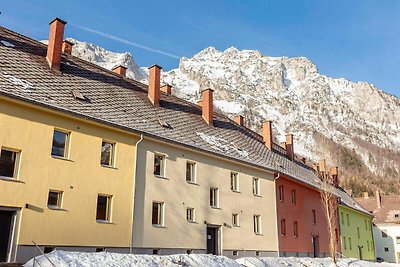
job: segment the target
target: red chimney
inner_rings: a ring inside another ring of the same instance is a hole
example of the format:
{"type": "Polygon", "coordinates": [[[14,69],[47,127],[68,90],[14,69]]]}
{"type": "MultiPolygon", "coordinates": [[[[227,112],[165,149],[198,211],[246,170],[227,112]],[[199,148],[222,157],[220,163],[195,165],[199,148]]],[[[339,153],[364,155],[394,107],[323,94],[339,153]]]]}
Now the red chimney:
{"type": "Polygon", "coordinates": [[[171,95],[172,91],[172,86],[167,84],[168,85],[163,85],[160,89],[161,91],[168,95],[171,95]]]}
{"type": "Polygon", "coordinates": [[[209,88],[202,91],[202,101],[201,99],[202,115],[203,119],[205,120],[208,125],[213,125],[213,89],[212,89],[209,88]]]}
{"type": "Polygon", "coordinates": [[[319,160],[318,164],[320,173],[321,172],[324,172],[325,174],[326,170],[326,164],[325,159],[321,159],[323,160],[319,160]]]}
{"type": "Polygon", "coordinates": [[[235,121],[238,125],[243,126],[244,126],[244,117],[242,115],[238,115],[235,117],[235,121]]]}
{"type": "Polygon", "coordinates": [[[123,77],[126,77],[126,72],[127,68],[125,66],[119,65],[115,67],[111,70],[115,73],[123,77]]]}
{"type": "Polygon", "coordinates": [[[291,134],[287,134],[286,137],[286,151],[287,155],[289,158],[289,159],[293,161],[294,159],[294,148],[293,135],[291,134]]]}
{"type": "Polygon", "coordinates": [[[160,95],[160,73],[162,68],[158,65],[154,65],[149,67],[149,75],[148,82],[149,80],[148,91],[148,97],[154,106],[158,106],[159,105],[160,95]]]}
{"type": "Polygon", "coordinates": [[[71,55],[72,53],[72,49],[74,44],[73,43],[66,40],[64,40],[62,44],[62,52],[66,54],[71,55]]]}
{"type": "Polygon", "coordinates": [[[270,121],[266,121],[262,123],[264,124],[263,125],[262,132],[263,141],[268,148],[268,149],[272,150],[272,146],[273,142],[272,137],[272,122],[270,121]]]}
{"type": "Polygon", "coordinates": [[[46,58],[48,62],[51,69],[54,69],[59,70],[60,68],[61,57],[62,51],[62,47],[64,32],[64,27],[66,23],[66,22],[58,18],[54,18],[50,23],[50,31],[49,36],[47,53],[46,58]]]}
{"type": "Polygon", "coordinates": [[[339,182],[338,171],[338,167],[332,167],[331,169],[331,173],[333,181],[332,180],[333,186],[335,186],[337,189],[339,186],[339,182]]]}

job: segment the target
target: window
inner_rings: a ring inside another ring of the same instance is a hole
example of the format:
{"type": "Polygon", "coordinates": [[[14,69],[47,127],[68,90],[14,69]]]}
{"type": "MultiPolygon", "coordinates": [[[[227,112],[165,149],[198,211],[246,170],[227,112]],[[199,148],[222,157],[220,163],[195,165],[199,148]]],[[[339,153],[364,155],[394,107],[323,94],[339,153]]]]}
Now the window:
{"type": "Polygon", "coordinates": [[[312,211],[313,224],[316,224],[317,223],[316,218],[316,211],[314,208],[312,211]]]}
{"type": "Polygon", "coordinates": [[[384,251],[387,252],[389,251],[389,248],[388,247],[384,247],[384,251]]]}
{"type": "Polygon", "coordinates": [[[336,242],[340,241],[339,240],[339,235],[338,230],[339,229],[335,228],[335,234],[336,242]]]}
{"type": "Polygon", "coordinates": [[[294,189],[291,191],[292,203],[294,205],[296,205],[296,191],[294,189]]]}
{"type": "Polygon", "coordinates": [[[258,258],[259,257],[261,253],[260,251],[256,251],[255,254],[258,258]]]}
{"type": "Polygon", "coordinates": [[[257,196],[260,196],[260,179],[258,178],[253,177],[253,194],[257,196]]]}
{"type": "Polygon", "coordinates": [[[346,249],[347,249],[346,240],[346,238],[344,237],[342,238],[343,248],[346,249]]]}
{"type": "Polygon", "coordinates": [[[239,214],[235,213],[233,213],[232,216],[232,225],[236,227],[240,226],[239,225],[239,214]]]}
{"type": "Polygon", "coordinates": [[[17,176],[18,165],[19,157],[20,152],[18,152],[2,148],[0,154],[0,175],[1,177],[12,178],[16,178],[17,176]]]}
{"type": "Polygon", "coordinates": [[[151,254],[156,255],[157,255],[161,252],[160,251],[159,249],[153,249],[153,253],[151,254]]]}
{"type": "Polygon", "coordinates": [[[187,252],[185,253],[189,254],[193,254],[193,249],[189,249],[185,251],[187,252]]]}
{"type": "Polygon", "coordinates": [[[105,252],[105,248],[101,247],[97,248],[96,247],[96,251],[97,253],[101,252],[105,252]]]}
{"type": "Polygon", "coordinates": [[[218,189],[216,188],[210,188],[210,206],[214,208],[217,208],[218,206],[219,199],[218,198],[218,189]]]}
{"type": "Polygon", "coordinates": [[[296,220],[293,224],[293,231],[294,237],[298,237],[298,223],[296,220]]]}
{"type": "Polygon", "coordinates": [[[342,211],[340,214],[341,220],[341,224],[344,224],[344,215],[342,211]]]}
{"type": "Polygon", "coordinates": [[[59,130],[54,130],[53,137],[52,150],[51,155],[54,156],[58,157],[67,158],[68,156],[68,147],[69,137],[69,133],[64,132],[59,130]]]}
{"type": "Polygon", "coordinates": [[[284,202],[284,189],[283,185],[282,185],[278,187],[279,200],[282,202],[284,202]]]}
{"type": "Polygon", "coordinates": [[[188,222],[195,222],[195,212],[194,208],[187,208],[186,214],[186,218],[188,222]]]}
{"type": "Polygon", "coordinates": [[[346,214],[347,221],[347,225],[350,226],[350,221],[349,214],[346,214]]]}
{"type": "Polygon", "coordinates": [[[108,166],[114,166],[114,161],[115,145],[116,144],[104,141],[102,142],[101,153],[101,159],[100,161],[101,165],[108,166]]]}
{"type": "Polygon", "coordinates": [[[110,222],[111,220],[111,196],[103,195],[98,195],[97,202],[97,207],[96,220],[99,221],[110,222]]]}
{"type": "Polygon", "coordinates": [[[239,180],[238,173],[232,172],[231,173],[231,190],[235,192],[239,192],[239,180]]]}
{"type": "Polygon", "coordinates": [[[164,203],[162,202],[153,202],[152,205],[152,224],[154,225],[163,226],[164,224],[164,203]]]}
{"type": "Polygon", "coordinates": [[[365,229],[368,230],[368,227],[367,220],[365,220],[365,229]]]}
{"type": "Polygon", "coordinates": [[[352,250],[352,242],[350,236],[349,239],[349,249],[352,250]]]}
{"type": "Polygon", "coordinates": [[[286,221],[285,219],[281,219],[281,235],[285,236],[286,234],[286,221]]]}
{"type": "Polygon", "coordinates": [[[367,242],[367,250],[370,251],[370,244],[368,239],[367,242]]]}
{"type": "Polygon", "coordinates": [[[387,231],[386,230],[382,230],[382,232],[381,233],[383,238],[387,237],[387,231]]]}
{"type": "Polygon", "coordinates": [[[232,250],[233,256],[238,256],[238,252],[239,251],[235,250],[233,252],[232,250]]]}
{"type": "Polygon", "coordinates": [[[397,236],[396,239],[396,243],[399,244],[400,244],[400,236],[397,236]]]}
{"type": "Polygon", "coordinates": [[[165,156],[164,155],[156,154],[154,156],[154,174],[158,176],[164,177],[165,160],[165,156]]]}
{"type": "Polygon", "coordinates": [[[196,168],[196,164],[193,162],[191,162],[187,161],[186,166],[186,181],[190,183],[195,183],[196,168]]]}
{"type": "Polygon", "coordinates": [[[53,251],[54,251],[55,248],[53,247],[48,246],[44,247],[44,250],[43,251],[45,254],[50,253],[53,251]]]}
{"type": "Polygon", "coordinates": [[[261,216],[259,215],[255,215],[253,216],[254,226],[254,233],[258,235],[262,234],[261,233],[261,216]]]}
{"type": "Polygon", "coordinates": [[[59,209],[61,208],[62,200],[62,193],[63,192],[59,191],[50,190],[49,192],[47,206],[50,208],[54,208],[59,209]]]}
{"type": "Polygon", "coordinates": [[[399,218],[400,216],[400,214],[396,214],[398,213],[394,214],[395,219],[396,218],[399,218]]]}
{"type": "Polygon", "coordinates": [[[359,240],[360,238],[360,230],[358,226],[357,228],[357,234],[359,240]]]}

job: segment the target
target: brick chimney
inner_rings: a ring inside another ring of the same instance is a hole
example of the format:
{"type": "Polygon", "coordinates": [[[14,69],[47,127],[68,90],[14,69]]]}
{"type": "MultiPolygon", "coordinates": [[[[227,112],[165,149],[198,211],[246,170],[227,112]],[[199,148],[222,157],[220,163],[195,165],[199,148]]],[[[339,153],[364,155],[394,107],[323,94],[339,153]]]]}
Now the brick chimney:
{"type": "Polygon", "coordinates": [[[160,95],[160,73],[162,68],[158,65],[154,65],[149,67],[149,75],[148,82],[149,80],[148,91],[148,97],[154,106],[158,106],[159,105],[160,95]]]}
{"type": "Polygon", "coordinates": [[[377,206],[377,208],[379,208],[380,210],[381,206],[381,197],[380,192],[378,189],[375,194],[377,206]]]}
{"type": "Polygon", "coordinates": [[[46,58],[51,69],[59,70],[60,68],[61,57],[62,51],[62,46],[64,35],[64,27],[66,23],[66,22],[58,18],[54,18],[50,23],[50,31],[49,36],[47,53],[46,58]]]}
{"type": "Polygon", "coordinates": [[[238,115],[235,117],[235,121],[238,125],[243,126],[244,126],[244,117],[242,115],[238,115]]]}
{"type": "Polygon", "coordinates": [[[172,91],[172,86],[167,84],[165,85],[163,85],[160,89],[161,91],[168,95],[171,95],[172,91]]]}
{"type": "Polygon", "coordinates": [[[111,70],[115,73],[123,77],[126,77],[126,73],[127,67],[120,65],[119,65],[115,67],[111,70]]]}
{"type": "Polygon", "coordinates": [[[273,142],[272,137],[272,122],[270,121],[266,121],[262,123],[264,124],[263,125],[262,132],[263,141],[268,149],[272,150],[272,146],[273,142]]]}
{"type": "Polygon", "coordinates": [[[62,44],[62,52],[66,54],[71,55],[72,53],[72,49],[74,44],[73,43],[68,41],[69,40],[64,40],[62,44]]]}
{"type": "Polygon", "coordinates": [[[332,185],[336,187],[337,189],[339,186],[339,180],[338,171],[338,167],[332,167],[330,171],[332,176],[332,185]]]}
{"type": "Polygon", "coordinates": [[[286,137],[286,153],[289,158],[289,159],[293,161],[294,159],[294,150],[293,135],[291,134],[287,134],[286,137]]]}
{"type": "Polygon", "coordinates": [[[201,99],[202,115],[203,119],[205,120],[208,125],[213,125],[213,92],[214,90],[208,88],[202,91],[202,101],[201,99]]]}
{"type": "Polygon", "coordinates": [[[323,160],[319,160],[318,164],[319,170],[320,172],[324,172],[325,174],[326,170],[326,163],[325,159],[321,159],[323,160]]]}

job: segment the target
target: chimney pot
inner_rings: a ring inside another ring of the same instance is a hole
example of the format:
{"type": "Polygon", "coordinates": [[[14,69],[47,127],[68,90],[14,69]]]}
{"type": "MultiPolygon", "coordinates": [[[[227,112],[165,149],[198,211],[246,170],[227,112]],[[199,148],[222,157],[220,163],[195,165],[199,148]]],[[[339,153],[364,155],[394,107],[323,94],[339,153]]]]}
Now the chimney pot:
{"type": "Polygon", "coordinates": [[[172,91],[172,86],[167,84],[165,85],[163,85],[160,89],[161,91],[168,95],[171,95],[172,91]]]}
{"type": "Polygon", "coordinates": [[[63,44],[64,28],[66,22],[58,18],[54,18],[49,24],[50,24],[50,28],[48,44],[47,53],[46,58],[48,62],[51,69],[59,70],[60,68],[62,49],[63,44]]]}
{"type": "Polygon", "coordinates": [[[339,180],[338,171],[338,167],[332,167],[331,169],[332,181],[333,179],[332,183],[334,187],[335,186],[337,189],[339,186],[339,180]]]}
{"type": "Polygon", "coordinates": [[[377,204],[377,208],[379,208],[380,210],[381,206],[381,197],[380,192],[378,189],[375,194],[377,204]]]}
{"type": "Polygon", "coordinates": [[[263,141],[268,149],[272,150],[272,146],[273,142],[272,137],[272,122],[270,121],[266,121],[262,123],[264,124],[263,125],[262,132],[263,141]]]}
{"type": "Polygon", "coordinates": [[[159,105],[160,97],[160,79],[161,67],[157,65],[154,65],[149,67],[149,74],[148,97],[154,106],[158,106],[159,105]]]}
{"type": "Polygon", "coordinates": [[[324,159],[320,160],[319,160],[318,164],[320,173],[321,172],[324,172],[325,174],[326,170],[326,160],[324,159]]]}
{"type": "Polygon", "coordinates": [[[202,91],[202,101],[201,99],[202,115],[203,119],[205,120],[208,125],[213,125],[213,92],[214,90],[208,88],[202,91]]]}
{"type": "Polygon", "coordinates": [[[235,121],[238,125],[243,126],[244,126],[244,117],[242,115],[238,115],[235,117],[235,121]]]}
{"type": "Polygon", "coordinates": [[[119,65],[115,67],[111,70],[115,73],[123,77],[126,77],[126,73],[127,67],[120,65],[119,65]]]}
{"type": "Polygon", "coordinates": [[[197,101],[198,106],[200,106],[201,108],[202,104],[202,100],[198,100],[200,101],[197,101]]]}
{"type": "Polygon", "coordinates": [[[66,40],[64,40],[62,44],[62,52],[66,54],[71,55],[72,53],[72,49],[74,44],[73,43],[66,40]]]}
{"type": "Polygon", "coordinates": [[[294,159],[294,148],[293,135],[291,134],[287,134],[286,137],[286,151],[287,155],[289,158],[289,159],[293,161],[294,159]]]}

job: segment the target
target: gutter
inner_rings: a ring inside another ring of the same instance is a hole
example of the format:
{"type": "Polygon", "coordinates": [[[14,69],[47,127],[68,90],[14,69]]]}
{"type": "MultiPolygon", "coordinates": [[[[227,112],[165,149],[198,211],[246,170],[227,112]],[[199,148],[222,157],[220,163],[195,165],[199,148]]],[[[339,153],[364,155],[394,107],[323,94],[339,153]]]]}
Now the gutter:
{"type": "Polygon", "coordinates": [[[276,220],[277,239],[278,244],[277,251],[277,257],[280,257],[280,246],[279,229],[279,220],[278,216],[279,216],[277,208],[277,201],[276,184],[276,180],[280,178],[280,174],[278,171],[274,176],[274,197],[276,220]]]}
{"type": "Polygon", "coordinates": [[[134,182],[134,186],[132,198],[133,203],[132,210],[132,220],[131,235],[130,250],[130,254],[132,254],[133,247],[133,243],[134,223],[134,217],[135,213],[134,209],[135,205],[135,200],[137,185],[136,187],[137,169],[137,161],[138,153],[138,145],[143,141],[144,137],[144,135],[142,134],[140,135],[140,139],[135,145],[135,150],[136,148],[135,155],[134,172],[134,176],[133,180],[134,182]]]}

